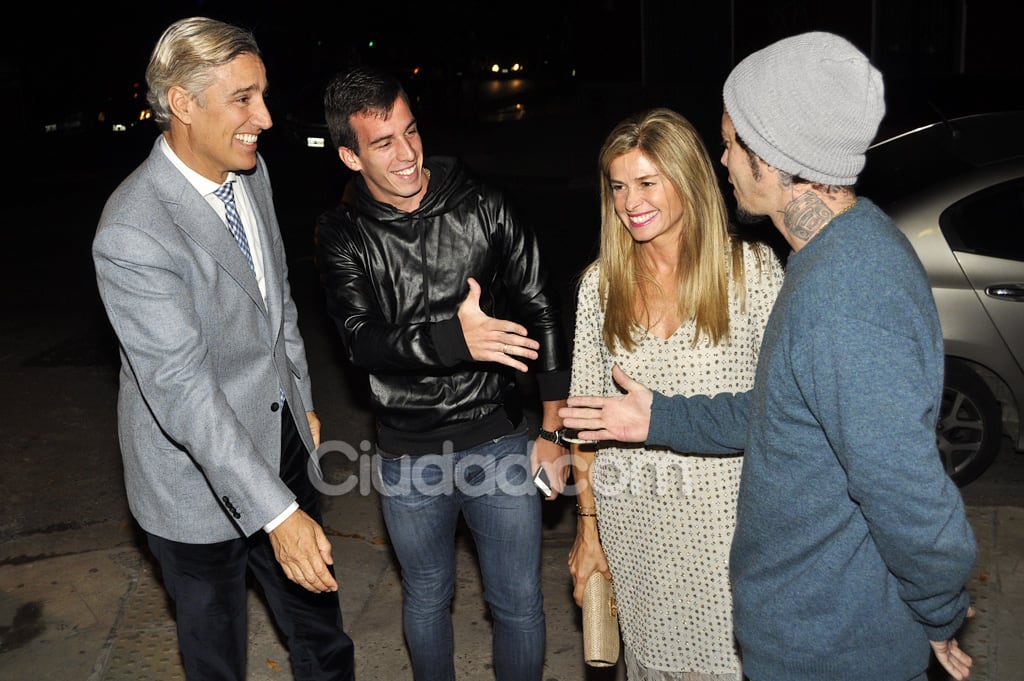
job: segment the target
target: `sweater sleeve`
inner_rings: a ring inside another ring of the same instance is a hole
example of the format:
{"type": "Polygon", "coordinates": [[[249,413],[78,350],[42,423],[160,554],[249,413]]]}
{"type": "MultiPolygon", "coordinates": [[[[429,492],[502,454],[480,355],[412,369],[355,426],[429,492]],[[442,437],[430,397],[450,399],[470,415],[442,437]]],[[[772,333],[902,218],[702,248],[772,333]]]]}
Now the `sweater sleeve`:
{"type": "Polygon", "coordinates": [[[703,454],[734,454],[744,449],[746,437],[748,415],[751,393],[747,391],[742,393],[722,393],[712,397],[697,395],[688,397],[678,396],[669,397],[654,391],[647,445],[666,446],[679,452],[699,452],[703,454]]]}

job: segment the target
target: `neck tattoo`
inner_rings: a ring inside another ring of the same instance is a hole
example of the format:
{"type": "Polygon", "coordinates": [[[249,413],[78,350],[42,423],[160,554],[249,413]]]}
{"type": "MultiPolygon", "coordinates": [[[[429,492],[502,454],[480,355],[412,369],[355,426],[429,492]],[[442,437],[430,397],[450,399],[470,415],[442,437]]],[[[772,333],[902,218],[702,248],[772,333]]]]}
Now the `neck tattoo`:
{"type": "Polygon", "coordinates": [[[799,241],[808,242],[836,218],[853,208],[857,202],[856,198],[848,205],[837,212],[833,213],[823,201],[812,192],[807,192],[788,205],[785,211],[785,223],[790,234],[799,241]]]}

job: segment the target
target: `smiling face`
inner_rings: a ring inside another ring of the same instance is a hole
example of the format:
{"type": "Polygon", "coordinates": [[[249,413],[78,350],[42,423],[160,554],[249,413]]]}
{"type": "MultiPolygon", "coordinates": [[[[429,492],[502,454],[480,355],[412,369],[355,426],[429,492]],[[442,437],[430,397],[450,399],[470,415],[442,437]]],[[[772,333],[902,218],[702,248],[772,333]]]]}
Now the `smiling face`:
{"type": "Polygon", "coordinates": [[[666,176],[638,149],[634,148],[611,161],[609,168],[609,183],[616,213],[635,241],[644,243],[657,241],[677,243],[683,228],[684,206],[675,188],[666,176]]]}
{"type": "Polygon", "coordinates": [[[179,86],[170,89],[169,97],[174,115],[169,142],[177,155],[191,168],[207,178],[219,183],[224,181],[228,172],[249,170],[255,166],[257,158],[257,141],[259,134],[272,126],[272,120],[264,99],[267,83],[265,67],[258,55],[246,53],[215,69],[211,84],[198,99],[179,86]]]}
{"type": "Polygon", "coordinates": [[[362,175],[372,196],[378,201],[392,205],[400,210],[408,212],[418,208],[427,188],[427,178],[423,169],[423,151],[416,120],[404,98],[400,96],[394,102],[390,115],[385,117],[376,112],[361,112],[351,116],[350,122],[358,141],[358,152],[347,147],[339,147],[339,156],[346,166],[362,175]]]}

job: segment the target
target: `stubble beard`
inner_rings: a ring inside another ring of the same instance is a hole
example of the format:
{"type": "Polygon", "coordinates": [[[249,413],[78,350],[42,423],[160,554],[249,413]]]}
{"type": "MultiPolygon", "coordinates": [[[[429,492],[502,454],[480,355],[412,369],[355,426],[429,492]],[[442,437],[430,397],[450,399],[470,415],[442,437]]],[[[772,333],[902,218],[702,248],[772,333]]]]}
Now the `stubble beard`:
{"type": "Polygon", "coordinates": [[[736,218],[739,223],[744,224],[756,224],[763,220],[767,216],[753,213],[738,203],[737,202],[736,213],[736,218]]]}

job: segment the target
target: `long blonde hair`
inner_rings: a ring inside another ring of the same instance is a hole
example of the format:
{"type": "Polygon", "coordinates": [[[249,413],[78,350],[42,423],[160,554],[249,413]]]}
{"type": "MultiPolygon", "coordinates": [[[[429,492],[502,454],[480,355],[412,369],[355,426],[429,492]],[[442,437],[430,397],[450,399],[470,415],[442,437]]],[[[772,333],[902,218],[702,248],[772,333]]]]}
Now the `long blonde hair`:
{"type": "Polygon", "coordinates": [[[610,166],[615,159],[636,148],[656,166],[675,189],[683,205],[684,223],[679,245],[679,263],[675,294],[681,320],[695,319],[694,346],[705,335],[714,345],[729,337],[728,273],[730,269],[737,290],[743,295],[745,287],[742,246],[730,235],[728,215],[708,152],[696,130],[686,118],[668,108],[655,108],[632,116],[619,123],[609,134],[599,153],[601,212],[600,254],[590,268],[600,266],[599,293],[605,313],[603,333],[605,344],[613,353],[618,345],[628,352],[635,346],[637,331],[647,322],[642,292],[649,286],[658,286],[645,266],[640,247],[616,214],[610,183],[610,166]],[[731,268],[726,261],[731,254],[731,268]]]}

